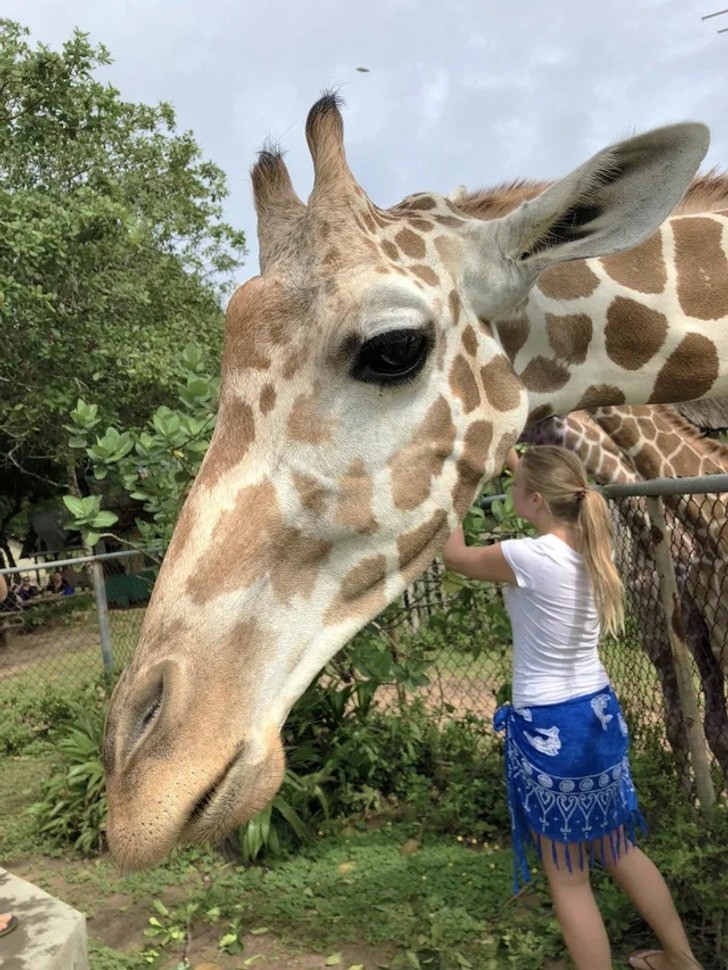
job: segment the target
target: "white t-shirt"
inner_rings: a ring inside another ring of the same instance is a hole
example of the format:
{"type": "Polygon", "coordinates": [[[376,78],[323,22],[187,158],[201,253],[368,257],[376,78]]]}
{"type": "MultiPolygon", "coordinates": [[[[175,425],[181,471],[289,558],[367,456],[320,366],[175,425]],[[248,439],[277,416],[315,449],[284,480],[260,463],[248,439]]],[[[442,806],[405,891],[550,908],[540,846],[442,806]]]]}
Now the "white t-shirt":
{"type": "Polygon", "coordinates": [[[517,580],[517,587],[509,584],[504,587],[504,599],[512,623],[514,655],[512,692],[514,707],[555,703],[598,690],[609,684],[609,678],[598,656],[600,625],[589,578],[582,556],[554,534],[537,537],[503,541],[500,547],[517,580]]]}

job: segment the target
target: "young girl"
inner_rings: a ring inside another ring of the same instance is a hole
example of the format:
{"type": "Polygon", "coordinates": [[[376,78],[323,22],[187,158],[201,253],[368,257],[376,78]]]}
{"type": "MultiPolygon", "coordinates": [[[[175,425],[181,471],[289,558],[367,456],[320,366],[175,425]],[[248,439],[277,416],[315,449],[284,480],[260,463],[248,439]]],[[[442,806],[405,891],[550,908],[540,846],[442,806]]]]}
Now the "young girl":
{"type": "Polygon", "coordinates": [[[473,579],[505,583],[504,598],[512,624],[514,645],[512,703],[496,712],[496,729],[506,728],[506,766],[516,874],[530,880],[525,851],[528,842],[536,841],[567,948],[578,970],[612,970],[608,937],[590,886],[589,863],[595,857],[630,898],[659,939],[662,949],[642,951],[630,957],[630,965],[641,970],[694,970],[698,967],[666,884],[655,865],[635,845],[635,826],[644,827],[629,771],[627,725],[598,653],[599,634],[619,632],[623,625],[623,587],[613,562],[613,535],[605,499],[588,485],[583,465],[574,454],[558,446],[532,447],[520,461],[513,450],[507,462],[514,474],[513,495],[515,512],[535,526],[539,537],[510,540],[486,547],[467,548],[461,527],[448,540],[442,553],[447,567],[473,579]]]}

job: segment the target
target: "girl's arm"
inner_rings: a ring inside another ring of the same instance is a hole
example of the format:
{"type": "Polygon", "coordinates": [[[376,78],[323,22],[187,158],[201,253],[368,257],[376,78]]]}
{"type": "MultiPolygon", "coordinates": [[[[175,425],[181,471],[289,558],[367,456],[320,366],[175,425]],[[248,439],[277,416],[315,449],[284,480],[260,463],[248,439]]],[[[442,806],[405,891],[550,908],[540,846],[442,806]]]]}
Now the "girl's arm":
{"type": "Polygon", "coordinates": [[[443,559],[447,568],[472,579],[494,582],[503,582],[517,586],[517,580],[499,545],[472,547],[466,546],[463,530],[460,525],[448,539],[443,549],[443,559]]]}

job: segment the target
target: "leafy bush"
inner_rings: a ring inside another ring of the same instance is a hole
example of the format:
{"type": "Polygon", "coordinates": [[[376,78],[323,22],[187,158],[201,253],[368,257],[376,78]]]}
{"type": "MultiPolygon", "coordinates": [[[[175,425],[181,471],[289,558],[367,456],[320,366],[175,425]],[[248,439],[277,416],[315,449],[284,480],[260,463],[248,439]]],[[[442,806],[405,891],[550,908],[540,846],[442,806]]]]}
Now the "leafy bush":
{"type": "Polygon", "coordinates": [[[11,681],[0,689],[0,752],[8,755],[21,753],[30,749],[38,742],[47,742],[55,728],[73,715],[78,706],[83,708],[94,702],[97,696],[106,694],[102,683],[93,683],[71,691],[66,685],[46,684],[36,688],[31,688],[24,684],[11,681]]]}
{"type": "Polygon", "coordinates": [[[99,699],[95,705],[85,705],[76,701],[69,703],[69,707],[53,733],[53,740],[59,755],[59,763],[46,780],[41,801],[33,805],[30,810],[37,817],[39,833],[58,846],[71,845],[85,855],[101,851],[104,845],[106,798],[101,752],[106,708],[105,700],[99,699]]]}

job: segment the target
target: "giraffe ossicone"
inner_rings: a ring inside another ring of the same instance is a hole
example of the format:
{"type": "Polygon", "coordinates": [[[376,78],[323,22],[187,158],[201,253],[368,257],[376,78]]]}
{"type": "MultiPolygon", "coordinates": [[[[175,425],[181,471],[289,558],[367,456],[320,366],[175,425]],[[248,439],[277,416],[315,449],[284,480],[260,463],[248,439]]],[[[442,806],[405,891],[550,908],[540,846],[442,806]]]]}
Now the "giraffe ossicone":
{"type": "MultiPolygon", "coordinates": [[[[374,206],[358,186],[345,160],[342,117],[335,97],[325,96],[310,112],[305,130],[314,164],[314,186],[306,205],[296,196],[280,153],[265,150],[252,172],[262,272],[235,292],[228,307],[218,423],[208,452],[181,513],[148,608],[137,648],[112,697],[104,744],[110,849],[123,866],[154,865],[181,840],[219,838],[265,805],[281,782],[284,761],[279,731],[292,705],[330,657],[428,566],[487,478],[496,472],[530,416],[570,410],[586,397],[598,404],[642,401],[699,385],[701,396],[726,393],[728,322],[660,307],[660,297],[619,282],[622,264],[612,271],[599,257],[639,245],[654,276],[654,233],[682,197],[708,147],[707,129],[698,123],[672,126],[615,144],[502,218],[481,218],[441,196],[417,193],[387,211],[374,206]],[[636,327],[610,308],[618,298],[644,305],[651,324],[636,327]]],[[[678,235],[727,233],[725,217],[711,215],[659,242],[663,262],[679,249],[678,235]]],[[[698,268],[717,282],[707,310],[727,316],[715,265],[698,268]]]]}

